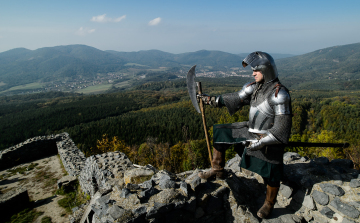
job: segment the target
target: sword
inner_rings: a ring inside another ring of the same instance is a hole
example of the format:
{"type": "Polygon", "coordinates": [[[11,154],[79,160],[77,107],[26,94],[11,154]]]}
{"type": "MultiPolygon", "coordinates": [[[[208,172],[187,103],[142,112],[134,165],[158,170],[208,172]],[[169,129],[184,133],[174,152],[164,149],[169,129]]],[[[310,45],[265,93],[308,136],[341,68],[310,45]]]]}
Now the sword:
{"type": "Polygon", "coordinates": [[[202,99],[201,101],[200,99],[200,109],[197,102],[196,95],[196,84],[198,87],[200,96],[202,93],[202,91],[201,82],[195,82],[195,71],[196,65],[194,65],[188,72],[186,81],[188,90],[192,103],[195,108],[197,112],[202,114],[202,117],[205,135],[208,149],[209,157],[211,165],[212,165],[212,160],[210,144],[209,139],[206,122],[205,115],[205,110],[202,99]]]}
{"type": "Polygon", "coordinates": [[[348,143],[317,143],[299,142],[288,142],[288,144],[284,144],[285,147],[338,147],[347,148],[351,145],[348,143]]]}

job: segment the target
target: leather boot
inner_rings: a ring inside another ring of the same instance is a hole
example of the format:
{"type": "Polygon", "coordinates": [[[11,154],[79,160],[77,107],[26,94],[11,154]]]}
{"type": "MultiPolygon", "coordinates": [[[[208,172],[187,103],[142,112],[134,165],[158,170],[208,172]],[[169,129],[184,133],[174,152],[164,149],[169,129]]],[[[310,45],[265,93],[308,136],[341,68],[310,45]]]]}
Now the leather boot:
{"type": "Polygon", "coordinates": [[[269,216],[273,209],[276,202],[276,198],[279,190],[279,187],[272,187],[268,185],[267,186],[266,198],[263,205],[259,210],[257,213],[258,217],[263,218],[267,218],[265,217],[269,216]]]}
{"type": "Polygon", "coordinates": [[[197,175],[201,178],[204,179],[225,179],[226,177],[226,173],[224,169],[225,163],[225,150],[220,150],[220,151],[214,148],[213,151],[212,167],[211,170],[205,172],[201,172],[197,175]]]}

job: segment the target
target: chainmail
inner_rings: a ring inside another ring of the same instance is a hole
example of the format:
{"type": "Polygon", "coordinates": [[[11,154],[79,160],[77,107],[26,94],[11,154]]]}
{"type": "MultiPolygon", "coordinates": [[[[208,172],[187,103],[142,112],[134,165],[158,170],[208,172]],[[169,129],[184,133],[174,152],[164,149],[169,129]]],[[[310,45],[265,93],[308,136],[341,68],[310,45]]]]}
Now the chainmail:
{"type": "Polygon", "coordinates": [[[292,119],[291,115],[281,115],[279,116],[275,116],[274,122],[274,126],[270,129],[269,128],[269,132],[273,134],[279,141],[285,144],[287,144],[290,136],[291,131],[292,119]]]}
{"type": "Polygon", "coordinates": [[[249,104],[249,101],[241,101],[241,100],[238,93],[237,92],[233,93],[223,94],[222,97],[226,107],[227,107],[229,114],[232,115],[237,111],[244,105],[249,104]]]}
{"type": "Polygon", "coordinates": [[[271,96],[274,91],[275,93],[275,88],[274,90],[275,85],[279,83],[278,79],[276,79],[276,80],[267,84],[262,84],[256,83],[255,92],[252,94],[251,99],[251,106],[255,107],[262,103],[264,101],[271,96]]]}

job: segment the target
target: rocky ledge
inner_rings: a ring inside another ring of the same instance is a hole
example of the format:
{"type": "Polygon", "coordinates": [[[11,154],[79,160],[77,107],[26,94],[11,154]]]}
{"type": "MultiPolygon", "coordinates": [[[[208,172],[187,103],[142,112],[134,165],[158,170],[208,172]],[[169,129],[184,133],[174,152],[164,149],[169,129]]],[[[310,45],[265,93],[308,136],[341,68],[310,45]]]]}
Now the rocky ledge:
{"type": "MultiPolygon", "coordinates": [[[[207,181],[200,179],[197,175],[201,170],[188,171],[180,174],[175,174],[162,170],[158,171],[151,166],[141,167],[136,165],[128,170],[124,170],[117,179],[117,183],[111,184],[111,190],[98,190],[92,197],[90,204],[77,210],[74,216],[82,216],[82,222],[162,222],[294,222],[359,222],[360,208],[360,184],[359,171],[352,169],[352,162],[348,160],[336,160],[330,161],[323,157],[311,160],[300,156],[296,153],[284,153],[284,159],[285,177],[281,184],[274,211],[268,219],[260,219],[256,217],[256,212],[261,206],[265,198],[265,186],[260,176],[251,172],[240,169],[238,165],[241,158],[237,156],[227,162],[226,167],[229,176],[225,180],[207,181]]],[[[71,222],[79,222],[80,218],[72,218],[71,222]]]]}

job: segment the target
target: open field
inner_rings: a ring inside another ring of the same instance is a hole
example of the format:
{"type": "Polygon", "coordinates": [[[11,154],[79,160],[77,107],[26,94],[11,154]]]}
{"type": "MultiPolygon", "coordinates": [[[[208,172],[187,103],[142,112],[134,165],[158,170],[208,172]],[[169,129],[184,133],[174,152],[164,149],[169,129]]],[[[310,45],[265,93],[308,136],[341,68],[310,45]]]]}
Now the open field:
{"type": "Polygon", "coordinates": [[[127,81],[120,82],[114,85],[114,86],[120,88],[118,87],[122,88],[120,87],[126,87],[130,86],[130,81],[129,80],[127,81]]]}
{"type": "MultiPolygon", "coordinates": [[[[23,85],[16,86],[8,89],[4,91],[0,92],[1,93],[12,91],[19,90],[31,90],[36,89],[43,88],[43,84],[41,83],[36,82],[32,83],[23,85]]],[[[5,82],[3,85],[1,81],[0,86],[5,85],[5,82]]]]}
{"type": "Polygon", "coordinates": [[[165,67],[160,67],[156,69],[148,69],[149,71],[156,72],[165,71],[169,68],[165,67]]]}
{"type": "Polygon", "coordinates": [[[76,92],[79,93],[89,94],[100,93],[105,91],[111,88],[112,84],[101,84],[99,85],[91,86],[86,88],[77,90],[76,92]]]}
{"type": "Polygon", "coordinates": [[[140,64],[134,63],[128,63],[124,65],[127,66],[137,66],[144,67],[148,67],[148,66],[140,64]]]}

